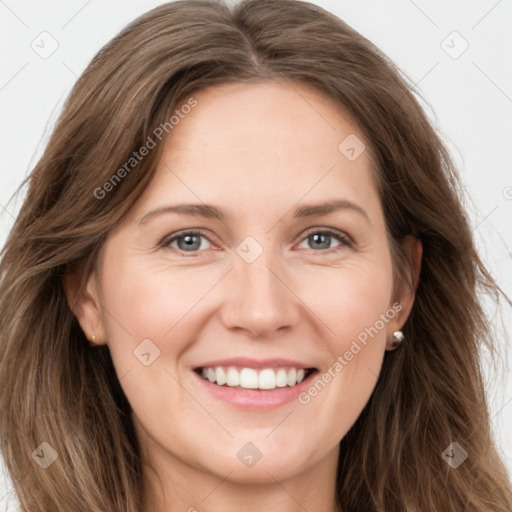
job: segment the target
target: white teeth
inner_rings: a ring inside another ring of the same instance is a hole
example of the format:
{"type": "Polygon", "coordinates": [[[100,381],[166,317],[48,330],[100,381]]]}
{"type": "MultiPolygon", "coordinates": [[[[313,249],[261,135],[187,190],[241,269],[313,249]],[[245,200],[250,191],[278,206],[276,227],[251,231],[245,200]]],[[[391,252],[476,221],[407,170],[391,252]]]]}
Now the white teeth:
{"type": "Polygon", "coordinates": [[[280,368],[282,369],[279,369],[276,375],[276,386],[279,387],[284,387],[288,385],[288,375],[285,369],[280,368]]]}
{"type": "Polygon", "coordinates": [[[233,368],[229,368],[227,372],[227,385],[230,386],[235,387],[240,385],[240,376],[239,372],[235,369],[233,368]]]}
{"type": "Polygon", "coordinates": [[[276,375],[273,370],[269,369],[265,369],[260,372],[259,378],[259,389],[274,389],[276,386],[276,375]]]}
{"type": "Polygon", "coordinates": [[[268,368],[258,370],[251,368],[241,368],[240,370],[234,367],[220,367],[203,368],[201,372],[202,377],[211,382],[221,386],[226,385],[230,387],[240,387],[248,389],[263,389],[268,390],[290,386],[294,386],[301,383],[305,379],[306,370],[302,368],[297,370],[296,368],[278,368],[280,369],[268,368]]]}
{"type": "Polygon", "coordinates": [[[217,385],[224,385],[227,381],[227,377],[225,372],[222,367],[217,367],[215,371],[216,381],[217,385]]]}
{"type": "Polygon", "coordinates": [[[258,376],[257,372],[253,369],[247,368],[243,368],[240,374],[240,386],[244,388],[253,389],[257,389],[259,384],[258,376]]]}

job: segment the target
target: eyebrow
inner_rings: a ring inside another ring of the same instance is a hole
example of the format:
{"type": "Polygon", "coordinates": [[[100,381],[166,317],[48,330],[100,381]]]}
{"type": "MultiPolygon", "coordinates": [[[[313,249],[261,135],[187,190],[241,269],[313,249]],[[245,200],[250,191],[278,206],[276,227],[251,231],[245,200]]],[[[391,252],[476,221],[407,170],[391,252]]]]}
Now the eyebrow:
{"type": "MultiPolygon", "coordinates": [[[[217,219],[223,222],[227,220],[228,214],[212,205],[202,203],[194,204],[181,204],[161,206],[150,211],[136,221],[139,225],[146,223],[156,216],[167,213],[174,213],[217,219]]],[[[369,223],[371,223],[368,215],[364,209],[358,205],[350,201],[343,199],[335,199],[327,202],[312,204],[308,204],[302,205],[295,209],[293,214],[293,218],[303,218],[315,216],[327,215],[333,212],[343,210],[350,210],[359,213],[369,223]]]]}

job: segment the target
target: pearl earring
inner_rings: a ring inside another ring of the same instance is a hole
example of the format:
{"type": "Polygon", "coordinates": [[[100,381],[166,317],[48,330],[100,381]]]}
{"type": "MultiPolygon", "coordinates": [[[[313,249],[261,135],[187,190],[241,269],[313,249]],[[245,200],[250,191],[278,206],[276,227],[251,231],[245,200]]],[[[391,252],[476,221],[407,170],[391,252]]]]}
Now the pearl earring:
{"type": "Polygon", "coordinates": [[[402,342],[403,342],[405,338],[403,333],[401,332],[403,331],[395,331],[392,340],[387,344],[386,348],[389,350],[394,350],[399,347],[402,342]]]}

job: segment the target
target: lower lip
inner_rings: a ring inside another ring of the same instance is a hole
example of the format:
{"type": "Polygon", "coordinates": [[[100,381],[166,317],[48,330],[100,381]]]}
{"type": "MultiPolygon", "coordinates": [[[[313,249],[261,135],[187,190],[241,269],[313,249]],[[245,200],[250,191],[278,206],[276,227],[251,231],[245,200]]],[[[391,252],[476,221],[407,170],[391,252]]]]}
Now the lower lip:
{"type": "Polygon", "coordinates": [[[314,371],[298,385],[268,390],[250,389],[242,390],[227,386],[220,386],[209,381],[203,378],[194,371],[195,376],[198,378],[206,390],[216,398],[229,403],[240,408],[248,410],[263,410],[274,409],[297,399],[298,395],[307,389],[310,384],[311,380],[318,372],[314,371]]]}

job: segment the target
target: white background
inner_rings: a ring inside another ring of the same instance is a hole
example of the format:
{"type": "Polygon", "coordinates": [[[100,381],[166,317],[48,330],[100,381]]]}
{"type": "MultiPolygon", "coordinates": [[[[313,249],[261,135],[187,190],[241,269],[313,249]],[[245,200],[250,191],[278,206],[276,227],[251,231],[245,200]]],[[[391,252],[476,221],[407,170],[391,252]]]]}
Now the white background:
{"type": "MultiPolygon", "coordinates": [[[[435,1],[405,0],[377,1],[316,0],[316,4],[336,14],[382,49],[416,85],[416,89],[427,101],[425,109],[455,158],[471,199],[468,208],[476,239],[483,259],[506,293],[512,298],[512,171],[512,2],[505,0],[469,0],[435,1]],[[452,58],[464,48],[465,40],[470,47],[457,58],[452,58]]],[[[90,0],[50,0],[45,2],[0,0],[0,106],[1,118],[0,149],[1,161],[0,184],[0,240],[2,244],[21,201],[8,201],[39,157],[47,136],[67,94],[94,54],[128,22],[161,2],[153,0],[108,1],[90,0]],[[39,36],[45,30],[58,44],[56,51],[45,60],[30,47],[46,37],[46,48],[50,48],[50,36],[39,36]]],[[[488,393],[492,419],[498,445],[508,466],[512,470],[512,384],[509,371],[496,375],[488,371],[488,393]]],[[[15,510],[8,475],[0,473],[0,510],[15,510]]],[[[510,308],[504,308],[502,324],[510,332],[510,308]]]]}

